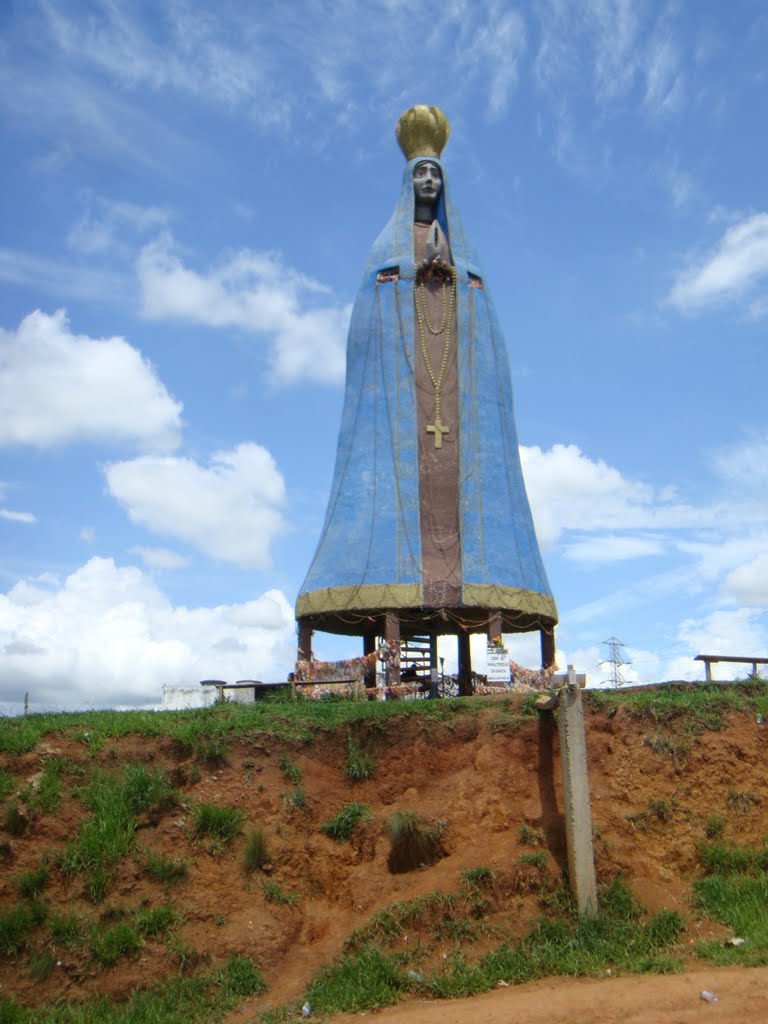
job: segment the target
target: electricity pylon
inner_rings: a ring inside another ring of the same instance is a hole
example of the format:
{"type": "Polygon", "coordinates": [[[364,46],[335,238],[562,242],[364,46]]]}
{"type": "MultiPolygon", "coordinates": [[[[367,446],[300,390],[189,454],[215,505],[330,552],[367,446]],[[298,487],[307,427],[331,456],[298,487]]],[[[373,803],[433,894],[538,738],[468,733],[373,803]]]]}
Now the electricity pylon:
{"type": "Polygon", "coordinates": [[[611,683],[614,688],[620,688],[625,682],[621,670],[623,666],[631,664],[631,661],[626,661],[622,660],[620,649],[626,645],[614,636],[612,636],[609,640],[602,642],[609,647],[609,658],[600,661],[599,665],[611,665],[611,683]]]}

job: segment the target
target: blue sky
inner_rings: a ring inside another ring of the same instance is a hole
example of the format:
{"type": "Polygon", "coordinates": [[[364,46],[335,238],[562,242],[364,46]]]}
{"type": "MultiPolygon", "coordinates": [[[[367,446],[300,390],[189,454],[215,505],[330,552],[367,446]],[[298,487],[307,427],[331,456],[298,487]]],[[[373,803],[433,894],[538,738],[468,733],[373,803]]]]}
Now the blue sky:
{"type": "MultiPolygon", "coordinates": [[[[346,323],[367,250],[394,206],[403,167],[393,127],[402,109],[421,101],[443,108],[453,129],[444,157],[452,195],[478,251],[504,329],[512,368],[521,453],[539,539],[560,615],[558,655],[597,682],[607,677],[605,639],[620,637],[630,681],[702,677],[696,653],[768,654],[768,426],[765,347],[768,318],[768,140],[768,12],[761,0],[674,2],[647,0],[448,0],[437,7],[398,0],[274,3],[114,0],[11,0],[0,7],[0,112],[3,212],[0,246],[0,546],[0,707],[16,712],[27,690],[34,709],[153,703],[163,687],[207,678],[284,678],[296,654],[292,606],[319,534],[330,484],[342,398],[346,323]]],[[[356,641],[319,635],[315,651],[328,658],[359,653],[356,641]]],[[[536,665],[537,637],[513,638],[512,657],[536,665]]]]}

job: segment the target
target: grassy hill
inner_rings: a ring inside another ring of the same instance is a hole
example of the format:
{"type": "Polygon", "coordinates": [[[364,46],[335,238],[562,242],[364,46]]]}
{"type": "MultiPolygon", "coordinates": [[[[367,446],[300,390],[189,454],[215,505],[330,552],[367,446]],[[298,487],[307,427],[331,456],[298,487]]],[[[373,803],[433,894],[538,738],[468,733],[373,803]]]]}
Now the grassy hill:
{"type": "Polygon", "coordinates": [[[315,1019],[342,1010],[366,1009],[410,995],[459,996],[546,975],[683,970],[692,960],[749,965],[768,963],[768,928],[763,911],[768,895],[768,683],[756,681],[731,685],[669,684],[627,691],[585,693],[593,823],[601,912],[596,922],[578,921],[567,891],[557,730],[550,715],[538,716],[530,696],[374,703],[346,701],[232,703],[188,712],[90,712],[0,719],[0,1023],[278,1021],[293,1020],[306,999],[315,1019]]]}

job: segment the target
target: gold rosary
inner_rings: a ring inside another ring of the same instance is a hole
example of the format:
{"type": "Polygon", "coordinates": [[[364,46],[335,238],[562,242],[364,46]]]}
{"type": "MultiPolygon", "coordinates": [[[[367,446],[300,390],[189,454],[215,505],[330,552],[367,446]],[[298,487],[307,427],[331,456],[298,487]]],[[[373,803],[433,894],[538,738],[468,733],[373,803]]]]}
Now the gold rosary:
{"type": "Polygon", "coordinates": [[[424,284],[423,280],[415,286],[415,304],[423,357],[429,377],[434,389],[435,403],[434,423],[427,424],[426,431],[434,435],[434,449],[442,448],[443,435],[448,433],[450,428],[442,423],[440,417],[440,394],[446,375],[450,345],[455,291],[455,272],[449,267],[449,282],[443,281],[441,290],[442,302],[441,320],[439,328],[435,329],[430,321],[424,296],[424,284]],[[425,327],[432,336],[438,337],[445,332],[445,339],[439,374],[435,376],[428,357],[425,327]]]}

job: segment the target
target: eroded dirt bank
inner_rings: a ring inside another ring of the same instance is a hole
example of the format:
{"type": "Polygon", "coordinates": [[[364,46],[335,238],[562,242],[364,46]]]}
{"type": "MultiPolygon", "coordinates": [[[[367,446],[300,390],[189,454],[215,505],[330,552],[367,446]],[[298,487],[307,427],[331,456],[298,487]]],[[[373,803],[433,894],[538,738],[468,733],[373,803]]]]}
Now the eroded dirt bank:
{"type": "MultiPolygon", "coordinates": [[[[78,999],[97,992],[122,998],[135,987],[238,954],[254,958],[267,976],[269,993],[230,1017],[232,1023],[252,1020],[256,1009],[299,996],[311,975],[340,952],[347,936],[387,905],[438,891],[456,891],[463,870],[484,865],[499,876],[487,922],[490,932],[476,931],[466,952],[472,957],[494,944],[493,925],[520,934],[541,911],[540,894],[558,886],[564,855],[557,733],[549,719],[519,715],[519,700],[489,698],[448,704],[439,716],[370,720],[315,735],[311,742],[287,742],[269,734],[227,740],[224,762],[210,768],[172,739],[131,736],[107,741],[95,752],[86,741],[50,735],[28,754],[0,754],[0,766],[11,774],[16,791],[34,783],[50,758],[67,758],[57,811],[35,815],[20,836],[0,835],[3,845],[0,906],[7,908],[17,900],[15,877],[36,868],[47,854],[50,871],[43,895],[50,914],[76,912],[89,922],[171,900],[180,917],[175,944],[148,937],[138,955],[99,969],[84,952],[55,948],[57,966],[47,981],[32,980],[29,968],[34,947],[50,941],[45,922],[33,933],[31,946],[16,958],[0,958],[0,996],[10,994],[28,1006],[53,998],[78,999]],[[134,761],[166,772],[180,795],[176,806],[142,817],[132,852],[120,862],[102,904],[88,901],[82,876],[66,878],[55,861],[88,813],[76,793],[86,771],[115,771],[134,761]],[[233,806],[243,811],[245,829],[259,827],[268,835],[270,867],[265,875],[244,873],[240,838],[224,853],[214,853],[190,831],[191,809],[201,803],[233,806]],[[440,823],[445,857],[431,867],[393,876],[388,869],[389,822],[394,811],[413,811],[425,822],[440,823]],[[352,800],[365,805],[373,816],[339,844],[321,833],[320,826],[352,800]],[[187,862],[188,877],[171,888],[150,880],[143,871],[147,852],[187,862]],[[350,737],[377,762],[372,779],[353,785],[343,771],[350,737]],[[546,855],[533,883],[519,861],[534,848],[546,855]],[[261,883],[266,879],[296,898],[291,904],[270,901],[261,883]],[[285,758],[301,772],[299,784],[286,777],[285,758]]],[[[598,878],[603,881],[622,873],[649,911],[665,907],[679,911],[689,923],[684,943],[728,934],[721,926],[697,919],[688,901],[691,880],[698,875],[695,847],[713,813],[724,817],[724,837],[757,844],[768,832],[768,732],[749,712],[729,713],[721,730],[697,732],[682,720],[661,721],[620,708],[588,706],[586,719],[598,878]]],[[[380,1020],[464,1020],[516,1020],[515,1016],[479,1016],[483,1007],[519,1006],[507,990],[476,1000],[477,1014],[459,1018],[459,1003],[414,1010],[412,1004],[382,1013],[380,1020]]],[[[700,979],[628,979],[605,990],[616,995],[643,987],[697,995],[700,979]]],[[[593,983],[554,981],[550,991],[574,992],[573,999],[595,999],[593,983]]],[[[630,1016],[631,998],[615,1020],[699,1020],[682,1005],[676,1016],[630,1016]]],[[[724,1020],[726,1001],[701,1007],[695,1000],[691,1012],[724,1020]]],[[[545,982],[514,993],[515,999],[541,1001],[545,982]]],[[[447,955],[456,943],[446,937],[429,955],[447,955]]],[[[513,1011],[528,1021],[566,1018],[532,1016],[533,1008],[513,1011]]],[[[767,978],[759,971],[745,973],[745,987],[767,978]]],[[[599,1019],[569,1013],[570,1022],[599,1019]]]]}

